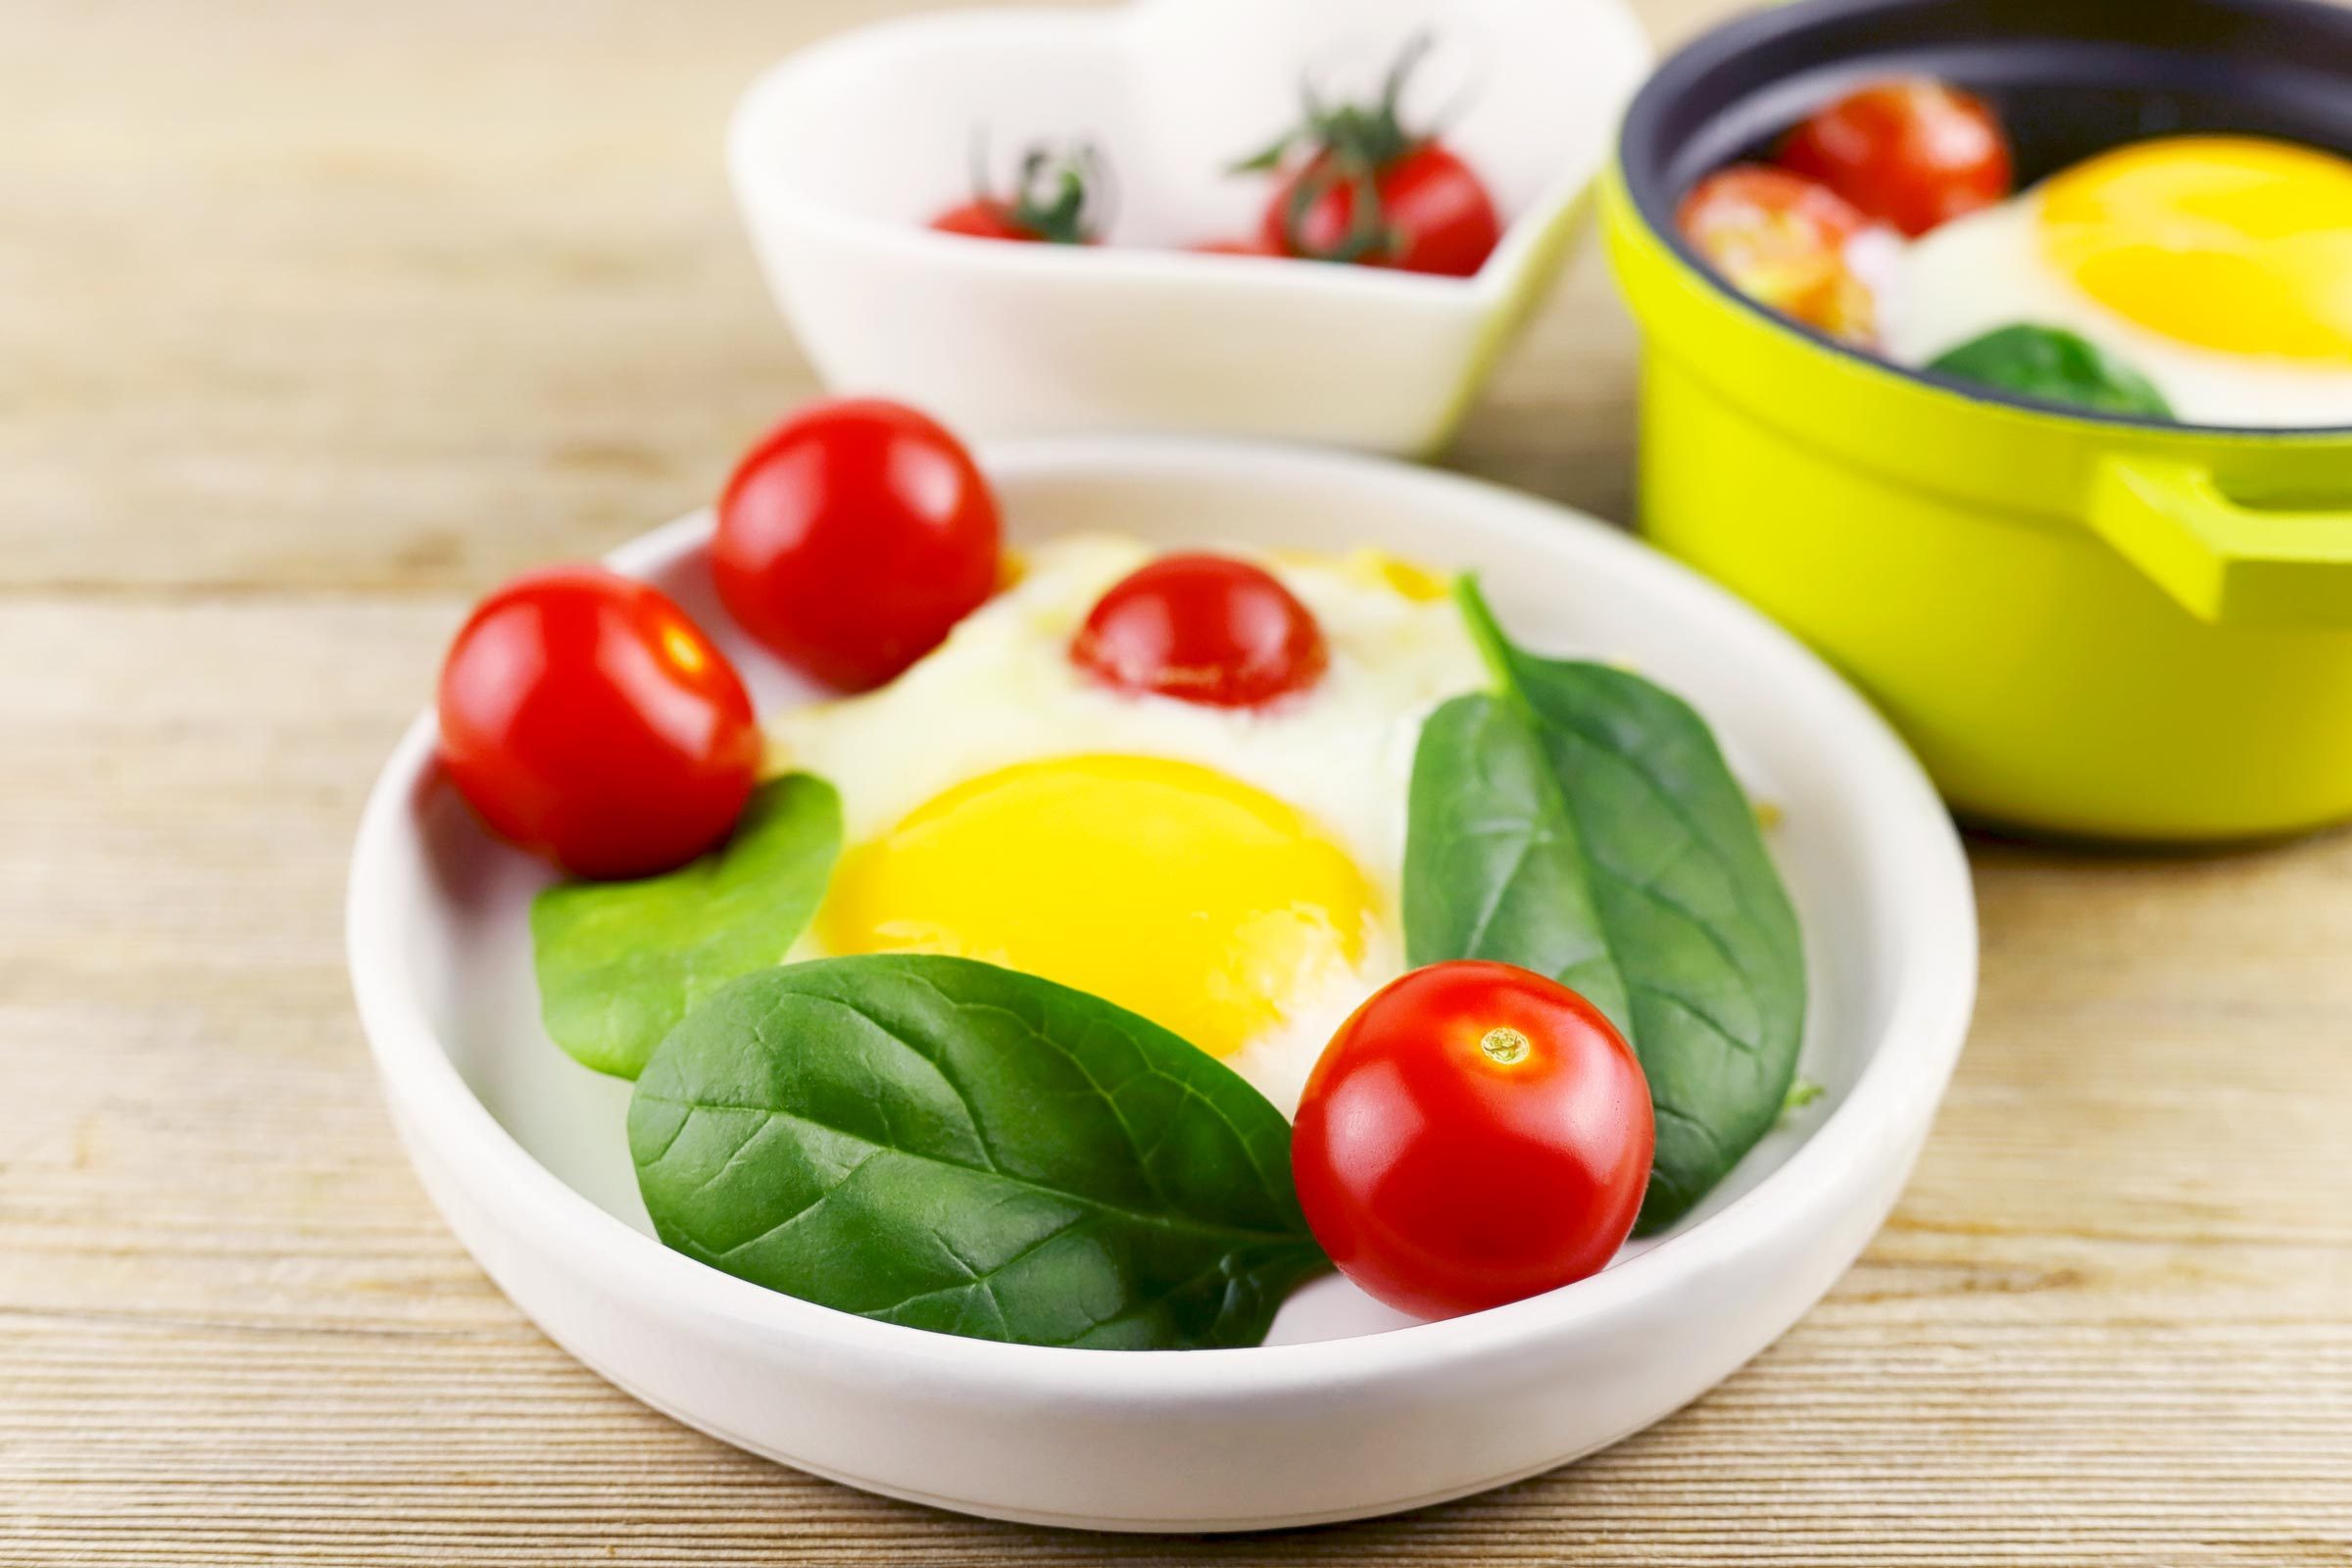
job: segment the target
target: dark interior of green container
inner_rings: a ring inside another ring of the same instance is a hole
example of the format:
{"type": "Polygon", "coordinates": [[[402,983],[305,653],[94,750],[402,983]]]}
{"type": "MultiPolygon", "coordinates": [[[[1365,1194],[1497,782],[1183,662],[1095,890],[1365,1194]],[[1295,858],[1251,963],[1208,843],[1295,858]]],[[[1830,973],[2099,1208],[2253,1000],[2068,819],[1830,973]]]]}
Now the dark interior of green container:
{"type": "Polygon", "coordinates": [[[1708,35],[1668,62],[1639,96],[1624,126],[1623,155],[1634,195],[1654,223],[1669,227],[1674,205],[1696,178],[1728,162],[1760,154],[1803,115],[1864,81],[1912,72],[1950,80],[1989,99],[2011,136],[2023,184],[2124,141],[2176,132],[2238,132],[2294,139],[2352,154],[2352,11],[2305,0],[1809,0],[1750,16],[1708,35]]]}

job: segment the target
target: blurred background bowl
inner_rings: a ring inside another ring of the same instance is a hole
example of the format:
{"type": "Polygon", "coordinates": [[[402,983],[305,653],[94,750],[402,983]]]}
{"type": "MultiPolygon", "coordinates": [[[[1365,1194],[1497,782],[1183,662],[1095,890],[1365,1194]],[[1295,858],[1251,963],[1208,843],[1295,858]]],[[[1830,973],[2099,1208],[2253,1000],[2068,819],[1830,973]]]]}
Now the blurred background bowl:
{"type": "Polygon", "coordinates": [[[1118,11],[1004,11],[926,16],[859,30],[789,57],[747,91],[729,136],[732,179],[767,281],[805,350],[829,387],[906,398],[974,435],[1154,430],[1242,434],[1415,454],[1440,448],[1558,269],[1621,109],[1649,61],[1643,33],[1619,0],[1138,0],[1118,11]],[[1189,254],[1184,247],[1253,233],[1270,181],[1227,172],[1301,118],[1301,83],[1367,99],[1407,41],[1426,32],[1436,45],[1405,94],[1408,125],[1437,127],[1487,182],[1508,226],[1479,274],[1465,280],[1330,264],[1189,254]],[[1093,141],[1113,171],[1111,224],[1100,249],[981,241],[928,231],[928,219],[970,196],[974,138],[984,137],[1000,175],[1030,142],[1093,141]]]}

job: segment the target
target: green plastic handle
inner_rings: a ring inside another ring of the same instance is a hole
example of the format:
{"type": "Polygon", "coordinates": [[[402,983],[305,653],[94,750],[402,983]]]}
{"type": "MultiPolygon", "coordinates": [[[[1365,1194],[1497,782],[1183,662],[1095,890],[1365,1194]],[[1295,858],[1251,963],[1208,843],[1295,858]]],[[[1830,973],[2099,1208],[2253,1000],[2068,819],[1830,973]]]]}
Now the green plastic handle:
{"type": "Polygon", "coordinates": [[[2281,511],[2247,507],[2227,496],[2210,468],[2193,462],[2138,455],[2112,455],[2103,460],[2092,490],[2089,526],[2192,615],[2219,627],[2318,628],[2352,626],[2352,511],[2281,511]]]}

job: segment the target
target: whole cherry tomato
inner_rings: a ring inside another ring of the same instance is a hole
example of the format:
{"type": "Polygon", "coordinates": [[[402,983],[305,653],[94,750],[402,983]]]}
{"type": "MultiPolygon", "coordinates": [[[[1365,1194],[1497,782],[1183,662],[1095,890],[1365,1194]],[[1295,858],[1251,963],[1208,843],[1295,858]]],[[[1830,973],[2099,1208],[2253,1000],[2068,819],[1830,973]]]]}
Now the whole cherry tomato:
{"type": "Polygon", "coordinates": [[[1866,216],[1914,236],[2008,196],[2012,181],[2012,157],[2003,130],[1990,109],[1979,98],[1928,77],[1905,77],[1867,86],[1814,114],[1789,134],[1777,159],[1783,167],[1827,185],[1866,216]]]}
{"type": "Polygon", "coordinates": [[[455,639],[441,673],[438,696],[441,760],[459,790],[494,832],[578,875],[599,878],[636,877],[670,869],[716,846],[730,831],[757,782],[761,745],[749,698],[733,666],[672,601],[649,585],[595,566],[564,566],[517,577],[480,603],[455,639]]]}
{"type": "Polygon", "coordinates": [[[727,609],[748,632],[789,663],[835,687],[858,691],[888,681],[941,642],[957,621],[991,596],[1000,576],[1001,521],[994,494],[965,448],[940,424],[913,409],[881,400],[844,400],[813,404],[776,427],[743,459],[722,494],[710,555],[716,586],[727,609]]]}
{"type": "Polygon", "coordinates": [[[1041,242],[1043,235],[1018,220],[1006,203],[988,199],[976,199],[946,210],[931,220],[929,226],[936,231],[971,237],[1018,242],[1041,242]]]}
{"type": "Polygon", "coordinates": [[[1071,657],[1081,668],[1112,687],[1223,708],[1254,708],[1313,685],[1327,665],[1327,650],[1318,624],[1310,612],[1274,575],[1251,564],[1207,553],[1164,556],[1137,570],[1103,593],[1072,642],[1071,657]]]}
{"type": "Polygon", "coordinates": [[[1643,1073],[1626,1042],[1592,1003],[1548,978],[1505,964],[1468,959],[1415,969],[1374,994],[1338,1031],[1308,1078],[1294,1127],[1292,1164],[1299,1200],[1316,1238],[1345,1274],[1377,1299],[1424,1318],[1457,1315],[1540,1294],[1595,1273],[1613,1256],[1632,1228],[1645,1191],[1654,1146],[1653,1113],[1643,1073]]]}
{"type": "Polygon", "coordinates": [[[1065,151],[1044,146],[1029,149],[1021,161],[1012,190],[1006,195],[988,190],[984,170],[975,180],[975,196],[934,218],[928,226],[938,231],[998,240],[1084,245],[1095,244],[1100,238],[1099,192],[1103,182],[1100,157],[1091,146],[1080,144],[1065,151]]]}
{"type": "Polygon", "coordinates": [[[1476,274],[1500,239],[1501,225],[1483,183],[1464,162],[1439,142],[1427,141],[1377,167],[1368,177],[1350,172],[1348,161],[1322,155],[1285,178],[1269,205],[1264,223],[1264,242],[1283,254],[1449,276],[1476,274]]]}
{"type": "Polygon", "coordinates": [[[1425,37],[1413,40],[1393,68],[1377,103],[1328,108],[1310,101],[1304,122],[1242,168],[1282,172],[1261,221],[1261,241],[1275,254],[1452,276],[1475,274],[1499,242],[1502,227],[1492,198],[1476,172],[1435,137],[1407,131],[1399,120],[1399,100],[1405,81],[1429,45],[1425,37]]]}
{"type": "Polygon", "coordinates": [[[1682,233],[1725,281],[1744,295],[1844,341],[1868,346],[1876,336],[1875,300],[1848,261],[1847,245],[1867,226],[1867,220],[1846,201],[1823,185],[1783,170],[1755,165],[1736,165],[1702,178],[1684,199],[1677,220],[1682,233]]]}

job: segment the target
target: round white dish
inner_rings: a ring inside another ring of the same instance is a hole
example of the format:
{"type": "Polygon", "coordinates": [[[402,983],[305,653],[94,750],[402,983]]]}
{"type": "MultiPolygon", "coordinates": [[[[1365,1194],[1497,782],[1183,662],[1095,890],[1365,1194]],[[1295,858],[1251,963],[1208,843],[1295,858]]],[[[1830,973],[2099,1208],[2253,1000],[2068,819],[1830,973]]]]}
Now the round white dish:
{"type": "Polygon", "coordinates": [[[1622,0],[1135,0],[1109,11],[1010,10],[930,14],[865,27],[794,54],[756,81],[737,107],[727,144],[732,182],[765,277],[803,348],[831,387],[906,398],[973,435],[1132,431],[1240,434],[1416,453],[1441,445],[1557,270],[1621,111],[1650,62],[1647,40],[1622,0]],[[1436,45],[1405,97],[1413,125],[1436,124],[1490,184],[1508,228],[1488,265],[1472,279],[1185,252],[1186,246],[1251,233],[1269,183],[1226,172],[1299,118],[1301,81],[1311,78],[1336,95],[1371,90],[1405,40],[1425,31],[1436,45]],[[1107,246],[1088,249],[976,240],[927,231],[926,220],[971,195],[969,155],[982,134],[999,179],[1029,143],[1089,138],[1103,151],[1116,181],[1107,246]]]}
{"type": "MultiPolygon", "coordinates": [[[[740,1446],[851,1485],[971,1513],[1099,1529],[1205,1531],[1297,1525],[1396,1510],[1482,1490],[1560,1463],[1647,1426],[1712,1386],[1787,1329],[1848,1266],[1897,1199],[1958,1054],[1975,996],[1976,925],[1966,864],[1948,818],[1915,763],[1875,713],[1817,660],[1753,611],[1614,529],[1557,507],[1469,480],[1362,458],[1238,445],[1136,440],[1010,444],[982,451],[1017,543],[1079,529],[1116,528],[1162,547],[1235,541],[1325,551],[1368,545],[1483,575],[1503,623],[1538,649],[1627,659],[1692,700],[1716,726],[1751,791],[1783,813],[1771,841],[1804,920],[1814,999],[1800,1069],[1827,1092],[1777,1130],[1683,1225],[1564,1291],[1446,1323],[1408,1325],[1334,1277],[1301,1291],[1259,1349],[1125,1353],[1019,1347],[924,1333],[820,1308],[705,1268],[653,1241],[636,1195],[622,1125],[628,1086],[577,1067],[538,1026],[525,910],[546,870],[480,832],[434,765],[430,712],[408,732],[371,795],[355,848],[347,923],[354,990],[396,1125],[427,1189],[460,1238],[512,1299],[571,1353],[646,1402],[740,1446]]],[[[735,634],[710,593],[700,514],[636,540],[612,560],[672,592],[740,662],[764,711],[808,695],[735,634]]]]}

